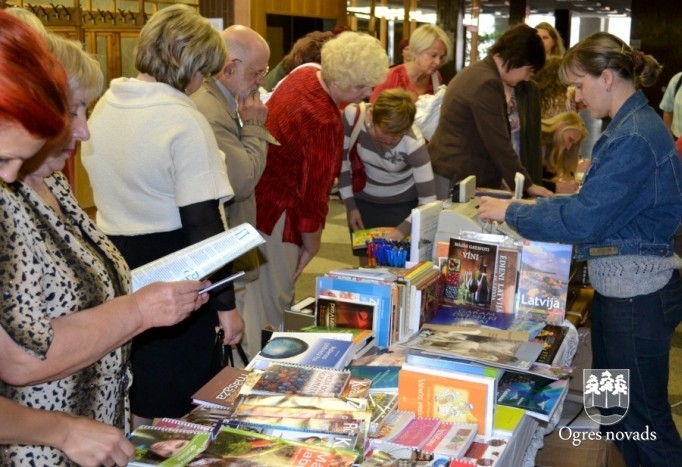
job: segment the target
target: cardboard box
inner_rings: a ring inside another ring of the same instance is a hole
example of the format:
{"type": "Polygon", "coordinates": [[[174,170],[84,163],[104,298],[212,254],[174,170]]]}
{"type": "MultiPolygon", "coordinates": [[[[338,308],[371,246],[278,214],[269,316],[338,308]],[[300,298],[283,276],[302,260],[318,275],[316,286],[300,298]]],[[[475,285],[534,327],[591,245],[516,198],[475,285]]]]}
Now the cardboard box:
{"type": "Polygon", "coordinates": [[[537,452],[535,467],[626,467],[622,456],[612,441],[583,439],[579,446],[573,446],[571,439],[560,439],[558,428],[544,438],[544,447],[537,452]]]}

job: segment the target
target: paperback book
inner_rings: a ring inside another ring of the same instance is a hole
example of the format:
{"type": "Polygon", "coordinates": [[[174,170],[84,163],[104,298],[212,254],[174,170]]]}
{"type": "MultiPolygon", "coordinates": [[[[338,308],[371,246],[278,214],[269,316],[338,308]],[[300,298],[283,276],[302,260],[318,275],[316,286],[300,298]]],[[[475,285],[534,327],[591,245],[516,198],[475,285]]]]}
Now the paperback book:
{"type": "Polygon", "coordinates": [[[165,465],[180,466],[187,465],[205,449],[210,439],[210,433],[197,431],[149,426],[140,426],[130,434],[129,439],[135,449],[134,459],[127,466],[146,466],[165,465]]]}
{"type": "Polygon", "coordinates": [[[440,305],[433,316],[428,322],[429,324],[450,325],[480,325],[505,330],[511,327],[515,320],[514,313],[500,313],[486,309],[479,308],[468,306],[458,306],[440,305]]]}
{"type": "Polygon", "coordinates": [[[558,325],[546,324],[533,340],[533,342],[541,343],[543,347],[542,351],[537,360],[538,363],[551,364],[553,363],[568,331],[568,327],[558,325]]]}
{"type": "Polygon", "coordinates": [[[524,409],[531,416],[543,421],[549,421],[556,411],[562,404],[568,391],[568,379],[554,380],[533,375],[508,371],[500,379],[498,385],[497,404],[524,409]]]}
{"type": "Polygon", "coordinates": [[[405,425],[396,430],[393,430],[384,437],[371,439],[372,448],[390,452],[397,448],[406,448],[411,451],[421,450],[426,443],[434,434],[442,422],[434,418],[424,418],[414,417],[405,425]]]}
{"type": "Polygon", "coordinates": [[[413,349],[417,349],[436,354],[475,362],[485,365],[508,369],[519,369],[528,370],[533,364],[542,350],[542,344],[503,339],[451,331],[445,331],[425,324],[418,334],[397,346],[413,349]]]}
{"type": "Polygon", "coordinates": [[[305,431],[272,426],[260,425],[232,420],[227,422],[227,426],[240,430],[252,432],[286,440],[300,442],[314,446],[320,446],[348,450],[357,450],[358,434],[353,435],[323,432],[305,431]]]}
{"type": "Polygon", "coordinates": [[[333,397],[338,397],[343,391],[350,377],[350,372],[336,369],[276,363],[269,364],[251,389],[251,394],[276,394],[333,397]]]}
{"type": "Polygon", "coordinates": [[[317,278],[316,285],[316,295],[319,299],[324,297],[329,298],[352,300],[357,302],[368,303],[374,305],[373,329],[375,334],[376,346],[384,348],[391,344],[391,335],[394,300],[394,291],[395,283],[377,282],[365,282],[348,278],[322,276],[317,278]]]}
{"type": "Polygon", "coordinates": [[[374,437],[378,429],[385,419],[397,408],[398,398],[397,392],[385,392],[383,393],[372,393],[368,395],[368,408],[371,412],[370,421],[368,429],[368,434],[374,437]]]}
{"type": "Polygon", "coordinates": [[[280,438],[250,431],[244,431],[228,427],[222,427],[215,438],[195,459],[203,461],[200,465],[206,465],[213,461],[210,465],[232,466],[246,464],[251,465],[279,467],[289,466],[314,465],[321,467],[330,467],[351,466],[357,457],[358,453],[352,450],[332,448],[280,438]]]}
{"type": "Polygon", "coordinates": [[[496,388],[496,379],[491,377],[446,371],[425,367],[421,367],[405,364],[400,372],[399,381],[399,393],[398,409],[405,411],[414,411],[417,417],[426,418],[436,418],[454,424],[477,424],[479,433],[492,435],[494,403],[496,388]]]}
{"type": "Polygon", "coordinates": [[[317,300],[317,305],[316,322],[317,326],[324,326],[334,328],[352,328],[370,330],[373,328],[376,304],[372,303],[320,296],[317,300]]]}
{"type": "Polygon", "coordinates": [[[194,404],[223,407],[229,409],[233,406],[248,376],[251,372],[247,370],[231,367],[233,366],[226,366],[197,391],[192,396],[194,404]]]}
{"type": "Polygon", "coordinates": [[[495,273],[492,277],[491,298],[491,303],[490,310],[499,313],[503,313],[515,315],[515,305],[516,289],[518,277],[518,262],[519,250],[514,248],[499,247],[495,267],[495,273]]]}
{"type": "Polygon", "coordinates": [[[439,457],[458,458],[464,455],[473,441],[478,432],[478,426],[475,424],[463,424],[441,423],[437,430],[433,434],[426,444],[422,447],[422,451],[432,454],[439,457]]]}
{"type": "Polygon", "coordinates": [[[352,365],[348,367],[352,376],[359,378],[369,379],[371,382],[369,393],[382,392],[398,392],[398,376],[401,366],[370,366],[366,365],[358,366],[352,365]]]}
{"type": "Polygon", "coordinates": [[[443,300],[444,304],[471,306],[479,307],[490,310],[491,298],[492,279],[495,275],[495,269],[498,245],[455,238],[451,238],[450,247],[444,273],[444,287],[443,300]]]}
{"type": "Polygon", "coordinates": [[[518,318],[547,322],[551,324],[561,324],[565,317],[572,253],[572,245],[524,240],[520,262],[520,267],[516,309],[518,318]]]}
{"type": "Polygon", "coordinates": [[[308,366],[326,367],[340,369],[346,367],[353,355],[352,334],[336,333],[275,332],[273,332],[270,339],[263,348],[247,365],[248,370],[254,369],[265,370],[270,363],[290,363],[308,366]]]}
{"type": "Polygon", "coordinates": [[[482,365],[465,360],[434,354],[417,349],[409,349],[407,353],[405,362],[415,366],[421,366],[446,371],[460,372],[469,374],[486,376],[498,379],[503,374],[504,370],[495,367],[482,365]]]}
{"type": "MultiPolygon", "coordinates": [[[[505,456],[509,442],[509,438],[477,435],[462,459],[465,462],[470,461],[475,465],[482,465],[489,466],[502,465],[505,461],[505,456]]],[[[472,465],[470,464],[459,464],[462,465],[472,465]]]]}

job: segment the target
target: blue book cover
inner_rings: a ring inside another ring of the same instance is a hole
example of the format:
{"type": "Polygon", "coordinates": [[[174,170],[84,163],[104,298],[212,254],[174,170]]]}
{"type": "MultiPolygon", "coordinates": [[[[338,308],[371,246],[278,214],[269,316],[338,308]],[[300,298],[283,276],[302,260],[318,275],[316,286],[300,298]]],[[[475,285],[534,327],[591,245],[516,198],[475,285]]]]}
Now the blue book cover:
{"type": "Polygon", "coordinates": [[[401,368],[400,366],[370,366],[364,365],[362,366],[351,366],[348,368],[350,371],[352,376],[359,378],[368,379],[372,381],[370,388],[370,393],[381,392],[397,392],[398,388],[398,375],[401,368]]]}
{"type": "Polygon", "coordinates": [[[441,305],[429,321],[429,324],[449,325],[478,324],[505,330],[507,330],[515,320],[514,314],[510,313],[499,313],[486,309],[470,306],[459,306],[441,305]]]}
{"type": "Polygon", "coordinates": [[[248,370],[258,369],[263,370],[267,368],[271,362],[276,363],[293,363],[298,365],[324,367],[342,369],[348,364],[353,355],[353,348],[352,335],[343,333],[317,333],[295,332],[275,332],[263,348],[251,361],[247,367],[248,370]]]}
{"type": "Polygon", "coordinates": [[[498,382],[497,399],[497,404],[526,410],[529,415],[544,421],[549,421],[556,411],[558,407],[562,405],[568,389],[568,379],[555,380],[539,376],[513,372],[506,372],[498,382]]]}
{"type": "Polygon", "coordinates": [[[460,372],[475,375],[491,376],[498,379],[503,374],[504,370],[494,367],[487,366],[460,359],[433,354],[417,349],[409,349],[406,355],[406,362],[413,365],[427,367],[449,371],[460,372]]]}
{"type": "Polygon", "coordinates": [[[358,280],[344,279],[333,277],[319,276],[316,283],[316,297],[328,297],[346,299],[375,304],[376,308],[373,326],[376,338],[376,346],[384,348],[391,344],[391,336],[393,304],[393,284],[364,282],[358,280]]]}

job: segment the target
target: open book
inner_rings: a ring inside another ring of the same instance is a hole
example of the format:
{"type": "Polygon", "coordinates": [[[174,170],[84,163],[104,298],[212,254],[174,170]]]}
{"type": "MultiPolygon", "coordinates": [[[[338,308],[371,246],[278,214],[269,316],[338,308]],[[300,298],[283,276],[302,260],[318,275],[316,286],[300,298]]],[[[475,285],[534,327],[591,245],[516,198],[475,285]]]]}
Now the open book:
{"type": "Polygon", "coordinates": [[[153,282],[161,281],[166,282],[185,280],[201,280],[250,250],[266,242],[252,225],[244,223],[235,227],[132,270],[132,288],[133,292],[153,282]]]}

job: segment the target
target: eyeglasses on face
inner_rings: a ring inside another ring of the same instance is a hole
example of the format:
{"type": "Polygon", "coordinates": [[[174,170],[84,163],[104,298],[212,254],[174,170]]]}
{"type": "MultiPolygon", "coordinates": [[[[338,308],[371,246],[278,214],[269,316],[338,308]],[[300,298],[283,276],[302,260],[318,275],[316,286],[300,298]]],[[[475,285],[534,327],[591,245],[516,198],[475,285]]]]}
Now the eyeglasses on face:
{"type": "MultiPolygon", "coordinates": [[[[253,74],[253,78],[256,79],[261,78],[259,79],[264,79],[268,73],[269,71],[269,66],[265,66],[267,67],[263,70],[252,70],[247,67],[247,71],[248,71],[253,74]]],[[[240,59],[236,58],[231,60],[234,62],[237,63],[245,63],[240,59]]]]}

